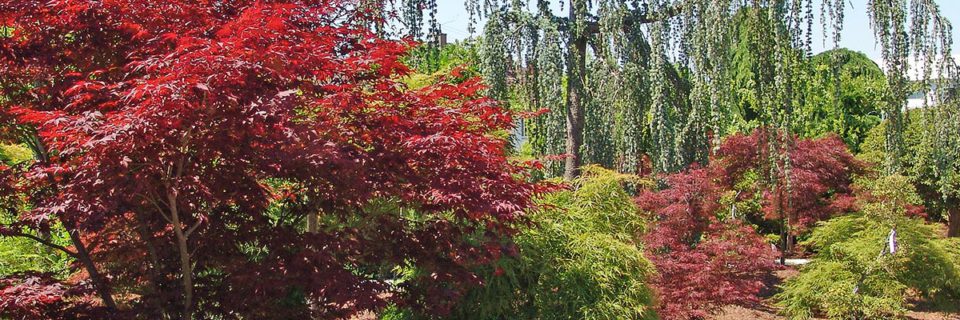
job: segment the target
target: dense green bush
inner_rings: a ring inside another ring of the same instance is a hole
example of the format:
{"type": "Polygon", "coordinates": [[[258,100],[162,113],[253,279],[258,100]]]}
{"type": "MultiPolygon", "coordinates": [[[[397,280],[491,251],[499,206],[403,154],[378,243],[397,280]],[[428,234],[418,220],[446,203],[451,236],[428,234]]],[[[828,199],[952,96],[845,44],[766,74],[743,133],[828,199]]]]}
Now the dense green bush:
{"type": "Polygon", "coordinates": [[[793,319],[808,319],[820,311],[830,318],[854,319],[894,318],[904,315],[911,296],[943,304],[960,303],[960,272],[957,258],[960,254],[960,247],[951,240],[944,239],[939,226],[928,224],[910,214],[920,200],[907,178],[900,176],[890,176],[861,184],[858,200],[859,212],[835,218],[820,224],[806,242],[818,252],[812,263],[802,269],[800,275],[787,281],[776,298],[784,313],[793,319]],[[892,229],[896,231],[897,246],[894,252],[889,252],[888,237],[892,229]]]}
{"type": "Polygon", "coordinates": [[[0,143],[0,165],[5,164],[10,165],[26,161],[32,158],[32,154],[29,149],[20,145],[13,144],[13,145],[4,144],[0,143]]]}
{"type": "MultiPolygon", "coordinates": [[[[638,215],[638,210],[623,187],[624,183],[640,183],[637,178],[594,167],[586,167],[582,178],[574,182],[571,190],[556,192],[541,200],[546,209],[532,213],[533,226],[514,238],[519,251],[517,256],[503,258],[499,263],[482,272],[485,285],[469,292],[449,317],[453,319],[644,319],[657,317],[652,310],[652,293],[646,283],[653,270],[651,263],[643,256],[641,246],[637,240],[644,226],[638,215]]],[[[394,310],[386,312],[385,319],[408,318],[412,315],[394,310]]]]}
{"type": "Polygon", "coordinates": [[[479,71],[476,66],[479,58],[474,43],[469,40],[447,44],[441,48],[425,45],[418,46],[412,49],[406,61],[414,71],[401,81],[411,88],[421,88],[431,84],[446,81],[457,83],[475,76],[479,76],[479,71]]]}
{"type": "MultiPolygon", "coordinates": [[[[64,253],[50,248],[29,239],[9,237],[0,237],[0,277],[22,272],[32,271],[47,272],[62,274],[68,270],[70,261],[69,257],[64,253]]],[[[0,144],[0,165],[12,165],[28,161],[32,158],[32,153],[28,148],[18,145],[0,144]]],[[[69,246],[69,240],[62,228],[54,226],[48,236],[50,240],[60,245],[69,246]]],[[[5,224],[9,222],[3,219],[13,219],[0,210],[0,223],[5,224]]]]}
{"type": "MultiPolygon", "coordinates": [[[[955,235],[960,236],[960,199],[960,161],[949,161],[960,156],[960,149],[938,144],[936,135],[930,133],[934,118],[938,116],[927,108],[909,110],[905,116],[906,123],[902,137],[905,151],[899,159],[902,174],[906,175],[917,189],[931,221],[947,221],[954,229],[955,235]],[[942,153],[946,153],[949,157],[944,158],[942,153]]],[[[858,158],[879,167],[885,163],[886,159],[885,147],[888,122],[885,121],[871,130],[864,141],[858,158]]]]}
{"type": "Polygon", "coordinates": [[[881,122],[879,108],[883,103],[882,99],[887,90],[886,79],[882,70],[878,65],[863,53],[846,49],[834,49],[817,54],[809,60],[810,70],[804,77],[804,102],[797,112],[798,121],[793,122],[794,132],[803,137],[820,137],[831,134],[838,134],[853,152],[858,152],[861,144],[867,135],[869,130],[881,122]]]}
{"type": "MultiPolygon", "coordinates": [[[[24,238],[4,237],[0,239],[0,277],[22,272],[32,271],[47,272],[51,272],[56,274],[65,275],[70,269],[71,258],[61,251],[51,249],[34,241],[24,238]]],[[[69,245],[69,239],[62,228],[56,228],[51,236],[51,240],[57,244],[66,246],[69,245]]]]}

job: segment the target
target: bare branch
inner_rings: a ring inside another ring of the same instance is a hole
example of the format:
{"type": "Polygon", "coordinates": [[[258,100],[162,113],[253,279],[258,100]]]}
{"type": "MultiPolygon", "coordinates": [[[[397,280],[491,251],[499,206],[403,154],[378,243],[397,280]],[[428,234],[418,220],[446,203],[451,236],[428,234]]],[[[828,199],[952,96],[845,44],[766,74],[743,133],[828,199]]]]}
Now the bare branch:
{"type": "Polygon", "coordinates": [[[77,258],[77,252],[72,251],[65,247],[54,243],[48,240],[41,238],[37,236],[21,232],[10,234],[7,236],[21,237],[30,239],[49,247],[59,250],[64,252],[72,257],[77,258]]]}
{"type": "Polygon", "coordinates": [[[156,210],[168,223],[172,223],[172,219],[167,215],[165,213],[162,208],[158,202],[158,200],[143,194],[136,194],[140,196],[149,203],[153,205],[156,210]]]}
{"type": "Polygon", "coordinates": [[[189,237],[202,223],[202,220],[198,219],[197,219],[196,223],[186,230],[185,235],[185,237],[189,237]]]}

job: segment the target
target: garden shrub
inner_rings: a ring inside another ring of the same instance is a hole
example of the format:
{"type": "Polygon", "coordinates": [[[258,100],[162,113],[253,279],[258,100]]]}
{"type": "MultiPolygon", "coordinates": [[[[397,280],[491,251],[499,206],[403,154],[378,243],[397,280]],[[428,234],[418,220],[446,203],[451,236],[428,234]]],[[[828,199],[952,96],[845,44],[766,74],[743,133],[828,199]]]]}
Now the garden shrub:
{"type": "MultiPolygon", "coordinates": [[[[30,239],[11,237],[0,237],[0,278],[24,272],[38,272],[65,275],[69,268],[72,259],[61,251],[54,250],[30,239]]],[[[12,178],[25,173],[17,169],[20,164],[33,158],[30,150],[20,145],[4,144],[0,143],[0,227],[0,234],[10,231],[19,231],[18,228],[7,229],[13,222],[12,212],[20,209],[24,204],[22,203],[23,195],[19,193],[12,178]]],[[[61,226],[54,224],[44,234],[50,241],[58,245],[69,246],[69,238],[61,226]]]]}
{"type": "Polygon", "coordinates": [[[748,305],[759,301],[759,293],[765,286],[763,281],[775,267],[774,260],[775,252],[750,223],[743,220],[743,214],[734,219],[731,211],[726,211],[729,206],[721,199],[731,191],[718,183],[716,174],[721,171],[710,168],[695,168],[683,172],[665,176],[663,189],[643,191],[637,199],[642,208],[651,214],[654,220],[650,231],[643,237],[649,256],[659,272],[651,279],[659,300],[657,308],[659,314],[667,319],[701,319],[720,310],[725,305],[748,305]]]}
{"type": "Polygon", "coordinates": [[[105,313],[104,307],[96,305],[92,291],[89,285],[85,283],[68,284],[55,280],[55,275],[41,272],[25,272],[0,277],[0,296],[5,298],[0,300],[0,319],[18,320],[43,319],[55,320],[90,319],[110,319],[110,314],[105,313]]]}
{"type": "MultiPolygon", "coordinates": [[[[28,239],[6,237],[0,238],[0,277],[22,272],[34,271],[49,272],[59,274],[66,274],[70,269],[71,259],[65,253],[51,249],[28,239]]],[[[69,239],[65,236],[62,228],[55,228],[52,233],[52,241],[61,245],[68,245],[69,239]]]]}
{"type": "MultiPolygon", "coordinates": [[[[906,112],[902,138],[905,151],[898,159],[900,173],[908,177],[913,184],[922,200],[928,221],[946,222],[953,232],[952,236],[960,236],[960,161],[949,159],[960,159],[960,148],[945,147],[939,144],[936,135],[929,134],[933,122],[931,117],[937,117],[930,109],[912,109],[906,112]]],[[[889,121],[885,121],[870,130],[862,145],[861,152],[857,157],[861,160],[880,168],[887,162],[886,135],[889,121]]]]}
{"type": "Polygon", "coordinates": [[[806,242],[818,252],[812,263],[801,269],[801,274],[782,285],[783,291],[775,297],[784,314],[793,319],[807,319],[821,313],[832,319],[864,319],[901,317],[906,311],[911,294],[924,300],[945,303],[960,303],[957,286],[960,275],[956,259],[960,254],[959,247],[943,238],[941,229],[909,214],[920,200],[907,178],[897,175],[866,182],[858,193],[858,212],[820,223],[806,242]],[[892,229],[896,231],[896,244],[891,251],[889,238],[892,229]]]}
{"type": "MultiPolygon", "coordinates": [[[[130,310],[134,319],[259,319],[350,318],[395,304],[442,316],[478,280],[472,271],[501,255],[500,244],[528,221],[523,214],[533,207],[534,196],[550,188],[530,181],[531,163],[515,161],[507,154],[508,141],[496,135],[513,129],[516,115],[485,96],[481,79],[462,73],[445,82],[412,89],[401,81],[412,71],[404,62],[413,41],[386,39],[364,27],[369,11],[352,1],[51,1],[0,0],[1,24],[15,30],[16,41],[0,40],[3,128],[18,127],[18,142],[28,142],[40,152],[25,174],[10,174],[25,205],[2,213],[0,237],[29,238],[45,244],[44,233],[55,223],[63,226],[74,248],[50,247],[69,253],[71,263],[89,280],[102,304],[113,313],[130,310]],[[421,272],[400,288],[380,272],[401,265],[412,265],[421,272]],[[415,210],[420,220],[411,222],[405,211],[367,211],[366,206],[382,199],[399,202],[402,209],[415,210]]],[[[0,292],[0,301],[15,298],[14,293],[0,292]]]]}
{"type": "Polygon", "coordinates": [[[12,144],[4,144],[0,143],[0,165],[5,164],[11,165],[27,161],[31,159],[33,155],[29,149],[20,145],[12,144]]]}
{"type": "Polygon", "coordinates": [[[520,233],[515,239],[519,251],[516,256],[506,257],[484,272],[485,286],[469,292],[450,318],[457,319],[640,319],[657,318],[652,309],[653,297],[647,283],[653,271],[652,265],[644,256],[638,238],[644,227],[637,208],[624,188],[623,183],[641,183],[635,176],[623,175],[597,167],[584,167],[583,177],[573,182],[572,189],[553,193],[540,200],[547,208],[531,215],[534,226],[520,233]]]}

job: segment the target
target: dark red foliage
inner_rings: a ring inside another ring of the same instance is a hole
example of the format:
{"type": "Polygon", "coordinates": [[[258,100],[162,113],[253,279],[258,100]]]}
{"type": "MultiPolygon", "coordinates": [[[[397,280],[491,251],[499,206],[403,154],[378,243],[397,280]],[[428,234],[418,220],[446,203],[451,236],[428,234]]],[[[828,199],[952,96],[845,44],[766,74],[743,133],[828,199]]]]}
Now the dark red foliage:
{"type": "MultiPolygon", "coordinates": [[[[783,213],[789,218],[793,235],[805,232],[817,222],[827,219],[837,214],[851,210],[853,191],[851,187],[853,175],[864,171],[865,165],[854,158],[840,138],[834,134],[820,139],[800,140],[791,135],[789,143],[790,175],[788,180],[778,176],[779,184],[759,183],[740,195],[741,199],[745,199],[758,192],[762,195],[763,201],[762,205],[766,220],[778,220],[783,213]],[[777,205],[782,199],[782,206],[777,205]]],[[[762,176],[770,172],[769,161],[766,157],[764,142],[764,130],[756,130],[750,135],[735,135],[727,138],[720,147],[713,165],[723,171],[723,183],[731,187],[749,171],[757,172],[762,176]]]]}
{"type": "Polygon", "coordinates": [[[379,39],[362,28],[351,1],[217,1],[65,0],[43,1],[0,0],[0,24],[12,27],[12,36],[0,39],[0,89],[7,98],[1,107],[20,126],[35,128],[45,153],[18,181],[22,193],[31,195],[31,210],[17,217],[38,227],[58,221],[80,235],[115,292],[127,292],[125,303],[145,317],[180,314],[191,308],[182,279],[193,277],[193,309],[211,318],[266,318],[341,317],[386,306],[385,296],[396,302],[440,313],[477,278],[468,270],[497,257],[482,246],[510,235],[542,186],[527,182],[526,165],[510,162],[504,153],[506,142],[490,133],[511,128],[513,115],[479,94],[479,80],[409,90],[397,80],[409,71],[400,61],[411,43],[379,39]],[[404,284],[403,291],[388,285],[390,267],[410,264],[423,275],[404,284]],[[301,227],[307,214],[322,213],[318,233],[303,233],[301,227]]]}
{"type": "Polygon", "coordinates": [[[812,140],[799,140],[791,136],[785,145],[789,151],[790,176],[778,175],[774,177],[779,183],[774,183],[765,176],[776,162],[769,158],[770,131],[758,130],[750,135],[734,135],[726,139],[708,168],[696,168],[663,177],[665,186],[662,190],[644,191],[638,198],[639,205],[654,216],[654,227],[645,237],[648,252],[658,271],[654,283],[660,298],[660,315],[670,319],[701,318],[727,304],[749,304],[757,301],[757,295],[764,287],[763,280],[775,267],[776,250],[766,243],[749,221],[740,219],[719,220],[721,195],[739,194],[737,201],[749,200],[760,194],[763,219],[778,221],[783,213],[789,218],[794,234],[805,231],[816,222],[853,209],[852,175],[863,170],[863,165],[850,154],[841,140],[834,136],[812,140]],[[752,171],[759,178],[752,184],[742,184],[752,171]]]}
{"type": "Polygon", "coordinates": [[[105,316],[103,308],[95,305],[90,298],[92,293],[88,285],[70,285],[55,281],[52,274],[36,273],[22,273],[0,278],[0,315],[3,319],[19,320],[48,319],[75,319],[79,317],[97,318],[105,316]]]}
{"type": "Polygon", "coordinates": [[[14,185],[16,179],[13,169],[0,163],[0,206],[1,210],[12,209],[13,203],[12,198],[15,197],[16,189],[14,185]]]}
{"type": "Polygon", "coordinates": [[[0,315],[16,319],[40,319],[44,314],[58,314],[65,304],[63,298],[66,289],[62,284],[52,281],[51,277],[33,274],[20,274],[0,280],[0,297],[4,297],[0,302],[0,315]]]}
{"type": "Polygon", "coordinates": [[[764,287],[763,280],[774,268],[774,252],[750,225],[738,220],[721,221],[717,218],[720,196],[726,189],[719,185],[717,175],[721,171],[710,168],[693,168],[687,171],[663,177],[667,188],[657,191],[643,191],[637,199],[639,204],[644,210],[653,214],[654,227],[644,238],[649,257],[658,270],[652,282],[659,296],[658,312],[664,319],[685,319],[702,318],[725,305],[756,303],[759,291],[764,287]]]}

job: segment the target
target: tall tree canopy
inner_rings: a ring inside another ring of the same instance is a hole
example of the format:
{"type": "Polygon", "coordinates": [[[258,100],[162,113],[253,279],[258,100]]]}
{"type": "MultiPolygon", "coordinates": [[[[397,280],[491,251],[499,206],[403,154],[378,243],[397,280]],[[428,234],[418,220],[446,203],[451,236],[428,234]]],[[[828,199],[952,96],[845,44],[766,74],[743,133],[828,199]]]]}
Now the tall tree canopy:
{"type": "Polygon", "coordinates": [[[860,145],[866,137],[868,132],[879,123],[887,88],[885,76],[879,66],[864,54],[844,49],[835,49],[815,55],[811,60],[811,72],[806,81],[806,101],[797,115],[798,121],[794,124],[796,133],[806,137],[817,137],[832,133],[838,134],[853,152],[858,152],[860,145]]]}
{"type": "MultiPolygon", "coordinates": [[[[511,96],[525,108],[551,110],[543,119],[534,119],[528,134],[541,154],[566,153],[564,176],[571,178],[581,163],[598,163],[633,172],[644,154],[650,154],[655,170],[676,171],[693,162],[707,161],[711,143],[736,130],[744,97],[750,97],[757,125],[777,132],[765,147],[771,156],[766,159],[781,171],[788,171],[789,129],[804,128],[810,119],[795,116],[796,110],[806,107],[807,89],[802,83],[813,73],[808,66],[814,24],[821,24],[826,39],[836,44],[844,24],[845,1],[837,0],[641,0],[581,0],[559,1],[561,12],[555,12],[558,1],[468,0],[466,6],[474,18],[485,18],[481,63],[491,86],[489,95],[501,100],[511,96]],[[678,70],[686,82],[670,76],[678,70]],[[730,89],[731,79],[744,85],[730,89]]],[[[902,153],[902,114],[908,93],[908,65],[924,65],[919,77],[926,82],[957,78],[951,52],[951,26],[932,0],[869,1],[866,8],[884,59],[889,90],[884,92],[880,115],[892,121],[886,143],[888,169],[898,171],[897,155],[902,153]]],[[[424,0],[397,0],[406,14],[406,24],[415,36],[425,21],[423,12],[435,13],[435,2],[424,0]]],[[[843,106],[842,96],[828,101],[838,109],[843,106]]]]}
{"type": "MultiPolygon", "coordinates": [[[[929,108],[910,110],[906,115],[907,125],[904,130],[903,139],[906,152],[900,158],[904,175],[909,178],[921,197],[930,219],[948,222],[948,235],[955,237],[960,236],[960,160],[960,148],[956,148],[958,133],[945,132],[947,138],[934,135],[937,131],[936,123],[943,121],[935,117],[957,117],[942,112],[950,108],[928,107],[929,108]]],[[[884,162],[884,134],[891,122],[885,121],[869,132],[860,157],[866,161],[878,164],[884,162]]]]}
{"type": "MultiPolygon", "coordinates": [[[[526,182],[526,165],[506,159],[506,140],[494,134],[512,127],[512,116],[493,100],[479,96],[480,79],[439,83],[411,91],[396,79],[409,73],[401,60],[409,46],[408,42],[385,40],[360,27],[369,17],[349,1],[99,1],[81,0],[36,1],[0,0],[0,19],[5,35],[0,40],[0,84],[3,120],[19,140],[32,148],[35,160],[2,169],[0,236],[30,238],[78,260],[93,287],[109,314],[135,313],[121,317],[194,319],[344,317],[385,306],[388,300],[440,314],[477,279],[470,270],[493,259],[512,246],[502,239],[527,220],[523,215],[541,186],[526,182]],[[391,267],[412,267],[418,273],[400,286],[392,284],[391,267]],[[70,246],[48,241],[48,230],[61,227],[69,233],[70,246]],[[301,227],[311,216],[319,223],[309,233],[301,227]]],[[[0,318],[30,316],[10,302],[25,307],[58,306],[53,299],[68,285],[33,275],[0,280],[0,318]]],[[[56,310],[44,310],[45,317],[57,318],[56,310]]]]}

